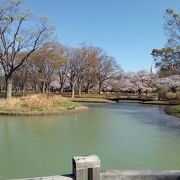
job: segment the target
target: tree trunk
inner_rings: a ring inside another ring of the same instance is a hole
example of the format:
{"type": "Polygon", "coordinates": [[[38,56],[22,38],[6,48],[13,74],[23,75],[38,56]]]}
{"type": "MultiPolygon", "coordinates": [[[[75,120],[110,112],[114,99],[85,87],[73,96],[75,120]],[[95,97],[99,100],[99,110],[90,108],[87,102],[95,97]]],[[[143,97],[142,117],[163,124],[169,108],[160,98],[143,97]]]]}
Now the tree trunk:
{"type": "Polygon", "coordinates": [[[35,88],[36,93],[40,92],[39,91],[39,85],[37,84],[36,83],[35,88]]]}
{"type": "Polygon", "coordinates": [[[48,93],[49,93],[49,84],[47,83],[46,85],[45,92],[48,93]]]}
{"type": "Polygon", "coordinates": [[[86,93],[89,94],[90,94],[90,83],[87,83],[86,89],[86,93]]]}
{"type": "Polygon", "coordinates": [[[98,93],[101,94],[101,91],[102,83],[99,83],[99,88],[98,93]]]}
{"type": "Polygon", "coordinates": [[[44,85],[46,85],[45,82],[42,82],[42,93],[45,93],[46,86],[44,85]]]}
{"type": "Polygon", "coordinates": [[[78,95],[81,96],[81,83],[79,83],[78,88],[78,95]]]}
{"type": "Polygon", "coordinates": [[[50,93],[50,83],[47,83],[46,90],[47,93],[50,93]]]}
{"type": "Polygon", "coordinates": [[[60,93],[63,93],[64,89],[64,88],[61,87],[60,89],[60,93]]]}
{"type": "Polygon", "coordinates": [[[25,94],[25,87],[23,85],[22,90],[22,96],[26,95],[25,94]]]}
{"type": "Polygon", "coordinates": [[[75,90],[75,86],[73,82],[71,85],[71,98],[75,99],[74,98],[75,90]]]}
{"type": "Polygon", "coordinates": [[[6,81],[6,99],[13,97],[12,96],[12,77],[6,77],[8,76],[5,77],[6,81]]]}
{"type": "Polygon", "coordinates": [[[0,92],[2,92],[3,88],[2,83],[0,86],[0,92]]]}
{"type": "Polygon", "coordinates": [[[25,89],[23,89],[22,92],[22,96],[26,95],[25,94],[25,89]]]}
{"type": "Polygon", "coordinates": [[[60,83],[60,93],[62,93],[64,89],[64,85],[61,81],[60,83]]]}

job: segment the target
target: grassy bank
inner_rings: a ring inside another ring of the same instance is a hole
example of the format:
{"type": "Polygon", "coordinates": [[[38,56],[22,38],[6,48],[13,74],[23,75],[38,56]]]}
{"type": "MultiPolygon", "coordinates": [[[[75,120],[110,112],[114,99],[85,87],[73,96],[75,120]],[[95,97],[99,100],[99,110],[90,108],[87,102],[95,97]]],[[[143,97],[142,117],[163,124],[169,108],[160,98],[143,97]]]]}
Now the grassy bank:
{"type": "Polygon", "coordinates": [[[79,102],[92,103],[113,103],[113,101],[105,99],[99,98],[76,98],[71,101],[75,102],[79,102]]]}
{"type": "Polygon", "coordinates": [[[64,113],[77,110],[81,110],[86,109],[85,107],[81,107],[79,103],[73,102],[67,98],[63,97],[59,95],[52,95],[40,94],[36,94],[34,95],[29,95],[24,97],[10,98],[12,99],[2,100],[0,102],[0,114],[3,115],[44,115],[64,113]]]}
{"type": "Polygon", "coordinates": [[[176,105],[180,104],[180,100],[169,100],[167,101],[146,101],[140,103],[145,104],[159,105],[176,105]]]}
{"type": "Polygon", "coordinates": [[[180,105],[176,105],[178,106],[171,106],[170,109],[172,113],[180,113],[180,105]]]}
{"type": "Polygon", "coordinates": [[[175,116],[180,118],[180,105],[176,105],[174,106],[170,106],[165,108],[165,111],[166,113],[171,115],[175,115],[175,116]]]}

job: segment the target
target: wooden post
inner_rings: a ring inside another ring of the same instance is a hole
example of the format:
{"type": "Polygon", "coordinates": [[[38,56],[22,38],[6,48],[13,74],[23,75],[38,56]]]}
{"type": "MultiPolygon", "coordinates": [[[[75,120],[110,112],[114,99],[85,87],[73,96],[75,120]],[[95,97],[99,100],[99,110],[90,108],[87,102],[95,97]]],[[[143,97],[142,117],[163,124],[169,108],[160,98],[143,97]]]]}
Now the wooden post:
{"type": "Polygon", "coordinates": [[[100,169],[101,165],[100,160],[97,155],[93,155],[89,156],[82,156],[74,157],[72,161],[73,174],[74,174],[76,180],[83,180],[83,176],[84,170],[87,170],[88,172],[88,180],[100,180],[100,169]]]}

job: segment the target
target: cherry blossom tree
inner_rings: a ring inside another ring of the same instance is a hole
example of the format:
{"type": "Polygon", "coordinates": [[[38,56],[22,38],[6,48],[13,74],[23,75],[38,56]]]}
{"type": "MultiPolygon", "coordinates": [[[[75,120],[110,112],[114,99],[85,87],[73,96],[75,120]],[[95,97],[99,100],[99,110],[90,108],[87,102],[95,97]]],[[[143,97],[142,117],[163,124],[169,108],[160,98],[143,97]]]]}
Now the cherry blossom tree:
{"type": "Polygon", "coordinates": [[[156,80],[156,86],[160,88],[168,90],[169,89],[170,89],[172,93],[176,93],[177,89],[180,88],[180,75],[172,75],[174,76],[163,77],[165,78],[160,78],[156,80]]]}
{"type": "Polygon", "coordinates": [[[119,87],[119,90],[127,92],[131,92],[138,93],[140,96],[142,92],[146,92],[147,94],[148,90],[150,92],[153,90],[154,86],[154,82],[156,75],[142,70],[143,71],[141,71],[134,73],[135,72],[124,73],[119,79],[117,83],[119,87]]]}

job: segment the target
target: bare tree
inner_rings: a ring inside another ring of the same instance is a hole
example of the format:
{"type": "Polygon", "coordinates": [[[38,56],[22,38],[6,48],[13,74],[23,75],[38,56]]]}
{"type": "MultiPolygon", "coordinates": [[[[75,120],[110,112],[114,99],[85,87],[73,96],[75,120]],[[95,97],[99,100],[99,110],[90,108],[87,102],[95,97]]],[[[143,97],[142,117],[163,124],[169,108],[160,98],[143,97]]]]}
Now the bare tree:
{"type": "Polygon", "coordinates": [[[25,65],[24,65],[17,71],[15,71],[13,78],[13,84],[16,90],[18,90],[22,91],[22,95],[24,95],[26,89],[28,84],[29,84],[29,79],[28,79],[30,74],[29,67],[27,64],[25,65]]]}
{"type": "Polygon", "coordinates": [[[69,69],[67,57],[67,53],[65,56],[65,52],[63,47],[62,57],[61,60],[61,64],[59,65],[57,73],[59,77],[60,91],[62,93],[64,89],[65,83],[66,85],[68,71],[69,69]]]}
{"type": "Polygon", "coordinates": [[[5,81],[3,69],[0,63],[0,91],[1,93],[4,89],[5,91],[5,81]]]}
{"type": "Polygon", "coordinates": [[[66,74],[67,70],[67,67],[66,69],[67,65],[65,65],[66,62],[63,63],[63,64],[59,69],[58,73],[59,77],[60,91],[62,93],[64,89],[65,84],[67,79],[66,75],[67,73],[66,74]]]}
{"type": "Polygon", "coordinates": [[[68,66],[65,68],[66,70],[67,71],[63,73],[65,73],[71,87],[71,97],[74,98],[75,92],[75,86],[77,83],[78,79],[83,71],[84,71],[85,66],[84,65],[83,57],[81,53],[80,49],[74,48],[66,48],[65,51],[66,66],[68,66]]]}
{"type": "Polygon", "coordinates": [[[98,64],[97,55],[97,48],[91,46],[85,45],[83,44],[80,49],[81,63],[81,71],[79,72],[78,79],[78,94],[81,95],[81,89],[83,84],[86,84],[86,91],[89,92],[89,88],[92,81],[95,81],[97,73],[97,68],[96,68],[98,64]]]}
{"type": "Polygon", "coordinates": [[[59,43],[53,42],[48,42],[44,44],[43,45],[39,50],[38,49],[35,53],[34,52],[30,58],[30,64],[31,76],[35,76],[34,79],[38,80],[40,84],[41,82],[41,89],[44,94],[45,90],[49,91],[49,87],[51,80],[52,82],[52,77],[53,73],[57,70],[61,62],[61,46],[59,43]]]}
{"type": "Polygon", "coordinates": [[[103,83],[107,80],[111,78],[117,74],[117,72],[118,74],[120,69],[119,67],[116,62],[116,61],[113,57],[109,56],[104,52],[103,51],[103,50],[99,48],[98,51],[98,64],[97,79],[99,88],[98,89],[99,94],[100,94],[103,83]]]}
{"type": "Polygon", "coordinates": [[[35,18],[29,10],[20,10],[21,1],[14,1],[8,0],[6,3],[0,4],[0,62],[4,70],[5,77],[6,83],[6,98],[10,98],[12,93],[12,82],[13,76],[16,71],[21,68],[24,63],[27,62],[30,55],[41,46],[41,45],[49,36],[52,31],[50,27],[46,24],[46,18],[35,18]],[[18,55],[23,52],[23,56],[18,56],[18,55]]]}

